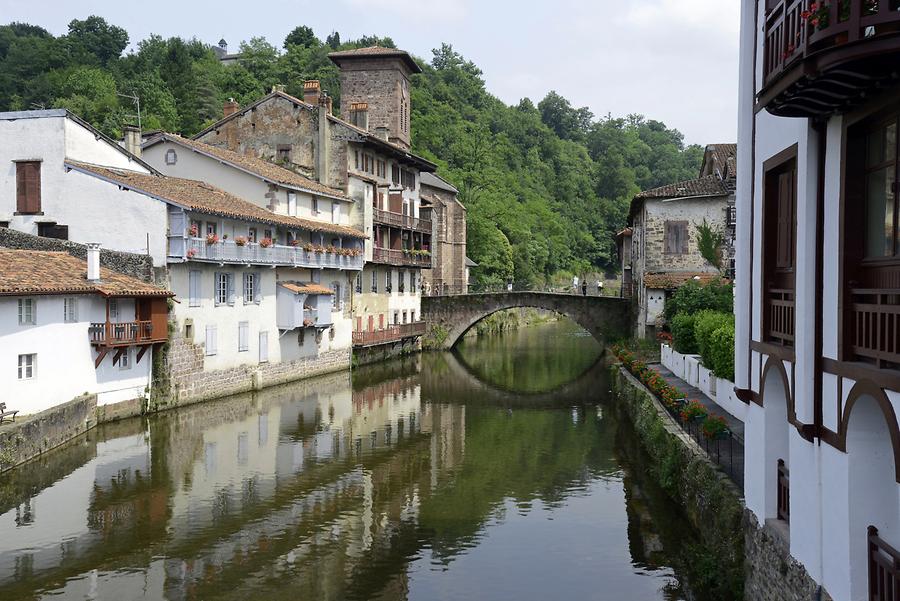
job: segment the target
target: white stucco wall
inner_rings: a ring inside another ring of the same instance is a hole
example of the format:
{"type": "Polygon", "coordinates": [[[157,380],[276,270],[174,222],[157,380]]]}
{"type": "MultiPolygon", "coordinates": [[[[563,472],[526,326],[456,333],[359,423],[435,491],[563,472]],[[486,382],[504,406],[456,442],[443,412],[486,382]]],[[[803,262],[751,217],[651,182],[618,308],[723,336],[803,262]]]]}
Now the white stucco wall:
{"type": "MultiPolygon", "coordinates": [[[[78,295],[76,300],[77,321],[69,324],[64,321],[64,296],[42,296],[28,297],[36,300],[36,325],[18,325],[18,297],[0,297],[0,375],[0,379],[4,384],[3,399],[10,409],[18,409],[24,414],[36,413],[68,401],[84,393],[97,393],[99,405],[133,399],[149,393],[151,381],[152,349],[146,352],[140,362],[136,363],[136,348],[130,348],[130,368],[124,369],[112,364],[113,355],[109,354],[95,370],[94,361],[97,355],[89,342],[88,329],[91,322],[106,321],[106,301],[96,295],[78,295]],[[36,377],[30,380],[18,380],[18,355],[37,353],[36,377]]],[[[120,321],[134,320],[134,302],[120,300],[120,321]]]]}

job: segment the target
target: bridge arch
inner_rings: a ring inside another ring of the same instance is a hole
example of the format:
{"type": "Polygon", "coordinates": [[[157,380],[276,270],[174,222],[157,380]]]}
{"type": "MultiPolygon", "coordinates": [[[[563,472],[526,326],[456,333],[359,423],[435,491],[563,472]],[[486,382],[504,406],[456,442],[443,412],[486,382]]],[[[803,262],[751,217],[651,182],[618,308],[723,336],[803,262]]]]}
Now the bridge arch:
{"type": "Polygon", "coordinates": [[[539,292],[504,292],[447,296],[422,297],[422,316],[427,326],[426,341],[433,348],[452,349],[468,330],[484,318],[499,311],[516,308],[533,308],[549,310],[567,316],[583,328],[602,344],[610,338],[627,337],[631,332],[631,305],[630,300],[612,297],[586,296],[539,292]]]}

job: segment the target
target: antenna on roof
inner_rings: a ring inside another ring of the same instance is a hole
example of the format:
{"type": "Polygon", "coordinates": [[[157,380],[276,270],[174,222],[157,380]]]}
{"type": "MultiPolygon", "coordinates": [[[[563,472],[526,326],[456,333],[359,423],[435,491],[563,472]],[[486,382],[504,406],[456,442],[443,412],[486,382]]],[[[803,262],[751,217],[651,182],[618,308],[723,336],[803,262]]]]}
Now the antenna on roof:
{"type": "Polygon", "coordinates": [[[45,110],[46,108],[45,104],[43,103],[30,103],[30,108],[37,110],[45,110]]]}
{"type": "Polygon", "coordinates": [[[126,117],[132,118],[136,117],[138,129],[141,130],[141,120],[140,99],[136,94],[132,95],[117,93],[117,96],[130,99],[135,103],[136,107],[137,115],[126,115],[126,117]]]}

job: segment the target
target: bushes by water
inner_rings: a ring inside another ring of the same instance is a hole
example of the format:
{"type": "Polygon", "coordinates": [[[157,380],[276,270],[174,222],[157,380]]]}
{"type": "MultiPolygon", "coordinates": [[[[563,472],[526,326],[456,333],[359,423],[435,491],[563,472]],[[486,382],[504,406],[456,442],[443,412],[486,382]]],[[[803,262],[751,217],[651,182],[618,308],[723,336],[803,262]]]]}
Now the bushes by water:
{"type": "Polygon", "coordinates": [[[705,285],[694,282],[690,282],[681,287],[667,302],[665,311],[673,337],[673,347],[679,354],[701,354],[703,364],[719,377],[734,381],[734,323],[732,286],[718,281],[713,281],[705,285]]]}
{"type": "Polygon", "coordinates": [[[694,314],[680,313],[674,316],[670,323],[670,327],[673,335],[673,344],[676,351],[683,354],[697,354],[697,347],[695,339],[695,318],[694,314]]]}

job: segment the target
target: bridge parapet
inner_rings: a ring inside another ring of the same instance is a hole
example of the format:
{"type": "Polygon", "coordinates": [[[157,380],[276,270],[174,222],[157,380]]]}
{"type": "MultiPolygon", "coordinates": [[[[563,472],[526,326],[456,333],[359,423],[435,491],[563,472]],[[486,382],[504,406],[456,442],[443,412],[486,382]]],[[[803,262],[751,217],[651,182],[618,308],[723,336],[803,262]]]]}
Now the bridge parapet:
{"type": "Polygon", "coordinates": [[[632,329],[632,304],[630,300],[615,297],[593,296],[539,292],[510,292],[422,297],[422,317],[426,324],[426,334],[423,344],[427,347],[435,349],[451,349],[472,326],[489,315],[506,309],[526,307],[550,310],[569,317],[603,344],[606,340],[630,336],[632,329]]]}

